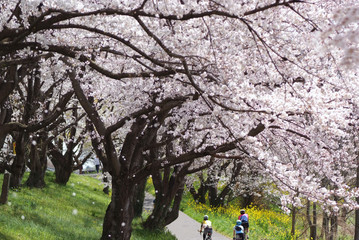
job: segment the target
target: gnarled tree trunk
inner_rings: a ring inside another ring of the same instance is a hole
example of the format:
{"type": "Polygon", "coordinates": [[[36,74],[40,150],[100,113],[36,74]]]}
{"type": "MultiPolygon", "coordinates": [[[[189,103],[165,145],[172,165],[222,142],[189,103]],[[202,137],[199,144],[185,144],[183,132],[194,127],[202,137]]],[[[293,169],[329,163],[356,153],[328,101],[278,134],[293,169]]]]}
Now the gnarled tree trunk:
{"type": "Polygon", "coordinates": [[[208,191],[208,187],[205,180],[204,179],[203,173],[200,173],[199,177],[200,181],[200,186],[196,192],[196,190],[193,185],[186,187],[189,187],[189,190],[194,200],[198,203],[206,204],[206,195],[208,191]]]}
{"type": "Polygon", "coordinates": [[[40,137],[36,138],[36,144],[32,144],[31,146],[30,159],[30,169],[31,171],[29,176],[26,182],[26,185],[30,187],[42,188],[46,186],[45,179],[45,174],[47,167],[47,152],[46,133],[41,133],[40,137]]]}
{"type": "Polygon", "coordinates": [[[103,231],[102,235],[101,240],[129,240],[131,236],[132,229],[131,224],[134,217],[134,211],[133,202],[135,191],[135,184],[129,180],[128,176],[126,175],[120,177],[114,177],[112,180],[112,192],[111,201],[106,211],[103,227],[103,231]]]}
{"type": "Polygon", "coordinates": [[[163,229],[167,225],[174,221],[178,216],[179,207],[182,197],[184,189],[185,180],[186,172],[189,166],[184,166],[181,170],[178,166],[173,169],[172,175],[170,176],[171,172],[171,168],[169,167],[165,169],[163,174],[156,168],[156,172],[152,172],[152,176],[154,185],[156,190],[156,196],[154,208],[151,214],[144,223],[144,227],[148,229],[163,229]]]}
{"type": "MultiPolygon", "coordinates": [[[[220,168],[213,171],[209,170],[209,176],[207,180],[207,184],[209,189],[209,198],[210,204],[212,207],[216,207],[223,206],[225,202],[226,197],[228,197],[232,192],[232,188],[231,186],[237,182],[243,165],[241,161],[234,161],[233,163],[233,167],[231,175],[229,181],[228,181],[226,186],[221,190],[223,191],[218,191],[218,184],[220,177],[221,179],[221,174],[227,169],[231,162],[230,161],[226,161],[221,165],[218,167],[220,168]]],[[[214,158],[211,160],[214,161],[214,158]]]]}
{"type": "MultiPolygon", "coordinates": [[[[73,161],[71,157],[68,153],[63,155],[52,143],[49,143],[49,147],[50,149],[49,153],[51,157],[51,161],[54,166],[55,170],[55,182],[62,185],[66,185],[69,180],[70,177],[73,170],[73,161]]],[[[60,141],[60,144],[62,144],[62,141],[60,141]]]]}
{"type": "Polygon", "coordinates": [[[10,167],[11,178],[10,179],[10,187],[12,188],[16,188],[20,187],[21,183],[25,170],[25,158],[26,160],[28,154],[27,153],[26,148],[28,136],[26,133],[21,133],[15,138],[16,140],[16,145],[15,149],[16,151],[16,155],[12,164],[10,167]]]}

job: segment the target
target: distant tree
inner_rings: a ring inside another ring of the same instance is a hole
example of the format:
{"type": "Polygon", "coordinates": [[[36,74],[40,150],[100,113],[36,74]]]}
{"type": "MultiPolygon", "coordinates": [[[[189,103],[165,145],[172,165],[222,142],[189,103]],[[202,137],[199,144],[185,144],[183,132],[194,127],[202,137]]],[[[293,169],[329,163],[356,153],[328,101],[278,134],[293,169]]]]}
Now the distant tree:
{"type": "Polygon", "coordinates": [[[93,155],[93,151],[84,152],[84,145],[86,142],[87,130],[84,123],[81,132],[78,131],[81,130],[81,126],[79,123],[84,116],[84,114],[78,115],[78,108],[77,104],[73,104],[71,114],[64,119],[65,123],[59,124],[55,130],[53,130],[53,136],[47,142],[49,150],[48,153],[50,159],[55,169],[55,182],[61,184],[66,185],[73,171],[81,169],[84,163],[93,155]]]}

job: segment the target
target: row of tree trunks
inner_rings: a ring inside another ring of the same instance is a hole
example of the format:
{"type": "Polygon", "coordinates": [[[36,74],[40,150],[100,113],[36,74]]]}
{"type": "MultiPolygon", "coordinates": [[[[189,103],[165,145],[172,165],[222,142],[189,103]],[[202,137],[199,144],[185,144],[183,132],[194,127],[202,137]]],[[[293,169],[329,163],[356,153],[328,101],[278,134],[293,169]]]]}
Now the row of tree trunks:
{"type": "MultiPolygon", "coordinates": [[[[29,156],[30,150],[30,133],[25,130],[23,130],[18,133],[13,135],[18,135],[15,137],[16,147],[16,156],[10,170],[11,176],[10,186],[14,188],[18,188],[21,184],[22,179],[25,171],[27,160],[29,156]]],[[[24,104],[24,111],[22,117],[22,123],[27,126],[33,114],[35,114],[35,110],[38,106],[36,99],[40,96],[40,81],[38,69],[32,69],[33,71],[27,79],[26,89],[27,89],[27,95],[23,98],[24,104]]]]}
{"type": "MultiPolygon", "coordinates": [[[[242,162],[237,160],[227,160],[222,163],[218,168],[219,169],[214,168],[208,170],[207,178],[205,180],[203,172],[200,172],[199,178],[200,182],[200,186],[196,192],[196,190],[193,185],[189,186],[190,193],[195,201],[202,204],[206,203],[206,196],[208,192],[209,203],[211,207],[216,207],[223,206],[227,198],[231,195],[232,191],[232,186],[238,181],[238,177],[242,168],[242,162]],[[218,184],[222,174],[232,163],[232,170],[230,178],[226,185],[220,192],[218,189],[218,184]]],[[[251,197],[249,194],[248,197],[244,197],[242,198],[251,201],[251,197]]],[[[214,157],[212,157],[211,161],[214,161],[214,157]]],[[[248,206],[250,203],[247,200],[248,206]]]]}
{"type": "MultiPolygon", "coordinates": [[[[329,215],[323,212],[321,233],[318,237],[317,229],[318,225],[318,221],[317,204],[315,203],[311,203],[308,199],[306,206],[306,212],[305,216],[309,227],[309,238],[307,239],[314,240],[320,239],[329,240],[337,240],[338,232],[338,216],[333,214],[329,215]]],[[[298,208],[293,206],[292,211],[292,220],[291,235],[296,238],[296,232],[295,227],[297,219],[298,208]]],[[[354,240],[358,240],[355,238],[354,236],[354,240]]]]}
{"type": "MultiPolygon", "coordinates": [[[[152,178],[156,193],[155,203],[154,208],[151,214],[143,224],[145,228],[154,230],[155,229],[162,229],[169,224],[176,220],[179,214],[180,205],[183,194],[187,174],[192,174],[203,170],[213,164],[214,157],[211,157],[211,160],[207,163],[195,167],[195,158],[192,159],[184,164],[172,166],[169,165],[161,169],[158,165],[154,164],[151,170],[152,178]]],[[[167,158],[173,156],[173,146],[171,143],[166,145],[166,151],[165,151],[167,158]]],[[[150,156],[154,159],[158,159],[159,152],[154,149],[150,150],[150,156]]],[[[183,146],[184,152],[188,148],[187,144],[185,142],[183,146]]]]}
{"type": "MultiPolygon", "coordinates": [[[[238,180],[238,175],[239,177],[243,166],[243,162],[241,160],[237,160],[233,159],[232,161],[225,161],[220,167],[220,168],[216,174],[217,177],[215,181],[211,180],[209,186],[209,193],[210,199],[209,197],[210,205],[213,207],[217,207],[224,206],[225,200],[227,198],[231,195],[232,191],[232,187],[238,180]],[[232,162],[232,169],[229,181],[227,183],[221,191],[218,191],[219,178],[220,179],[221,178],[221,174],[228,168],[230,162],[231,164],[232,162]]],[[[251,195],[249,194],[245,197],[243,197],[244,200],[248,200],[251,201],[251,195]]],[[[248,205],[252,202],[244,201],[247,203],[243,206],[246,206],[248,205]]],[[[211,173],[210,176],[212,175],[211,173]]]]}
{"type": "MultiPolygon", "coordinates": [[[[107,209],[104,221],[103,228],[102,239],[129,240],[131,235],[131,223],[134,217],[134,202],[136,199],[136,184],[140,184],[151,174],[151,170],[158,162],[156,170],[170,166],[178,166],[182,164],[186,164],[197,158],[214,154],[218,152],[224,152],[232,150],[237,146],[232,141],[219,146],[209,146],[199,151],[195,148],[179,156],[167,156],[165,159],[149,158],[146,164],[144,159],[147,154],[153,147],[152,142],[156,143],[157,133],[158,129],[164,124],[164,120],[168,117],[171,110],[180,106],[193,96],[171,97],[161,100],[161,102],[154,100],[152,104],[125,117],[109,127],[106,126],[91,99],[87,97],[81,87],[75,71],[68,72],[76,95],[81,105],[86,112],[90,122],[96,129],[97,136],[103,153],[107,157],[101,157],[104,166],[108,166],[109,172],[112,178],[112,195],[111,202],[107,209]],[[131,127],[126,136],[120,149],[116,148],[116,137],[110,136],[132,119],[131,127]]],[[[177,195],[171,191],[170,195],[175,197],[176,204],[172,205],[174,209],[178,209],[181,196],[177,195]]],[[[260,126],[250,131],[250,136],[257,134],[264,130],[264,126],[260,126]]],[[[175,210],[173,215],[168,215],[170,220],[175,218],[175,210]]],[[[184,181],[179,181],[177,189],[181,189],[181,183],[184,181]]],[[[166,200],[166,206],[170,206],[170,200],[166,200]]],[[[178,139],[170,139],[169,141],[175,141],[178,139]]],[[[161,145],[166,143],[162,142],[161,145]]]]}
{"type": "Polygon", "coordinates": [[[323,213],[322,231],[320,237],[320,239],[331,240],[335,240],[337,239],[338,231],[338,216],[334,215],[330,215],[329,217],[326,213],[323,213]]]}

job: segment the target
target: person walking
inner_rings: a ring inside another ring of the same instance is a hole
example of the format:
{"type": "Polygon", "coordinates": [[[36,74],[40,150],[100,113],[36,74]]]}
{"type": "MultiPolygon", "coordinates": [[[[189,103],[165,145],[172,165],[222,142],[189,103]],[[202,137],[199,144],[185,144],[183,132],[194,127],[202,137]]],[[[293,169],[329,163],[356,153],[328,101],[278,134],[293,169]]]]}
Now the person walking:
{"type": "Polygon", "coordinates": [[[96,169],[96,172],[99,173],[100,163],[99,159],[100,158],[96,157],[95,156],[94,161],[96,169]]]}

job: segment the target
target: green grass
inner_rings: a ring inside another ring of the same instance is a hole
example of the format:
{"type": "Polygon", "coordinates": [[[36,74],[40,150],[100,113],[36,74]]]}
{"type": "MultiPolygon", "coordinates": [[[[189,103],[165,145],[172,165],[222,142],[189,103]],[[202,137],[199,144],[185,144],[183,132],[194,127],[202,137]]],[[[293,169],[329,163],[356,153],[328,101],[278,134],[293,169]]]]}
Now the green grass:
{"type": "Polygon", "coordinates": [[[167,231],[159,231],[161,230],[156,231],[152,231],[144,230],[141,226],[141,219],[138,218],[134,220],[133,225],[133,232],[131,238],[131,239],[136,240],[176,240],[177,238],[167,231]]]}
{"type": "Polygon", "coordinates": [[[1,211],[0,220],[0,229],[3,239],[80,239],[99,239],[102,231],[102,225],[105,211],[110,201],[110,197],[102,193],[102,185],[100,181],[90,177],[77,175],[73,174],[67,186],[62,186],[54,183],[54,175],[47,172],[46,177],[47,186],[42,189],[30,189],[26,187],[10,191],[9,197],[7,205],[0,206],[1,211]]]}
{"type": "MultiPolygon", "coordinates": [[[[102,225],[106,209],[110,201],[110,197],[102,192],[103,185],[99,180],[86,176],[73,174],[70,179],[69,183],[65,186],[61,186],[55,183],[53,173],[46,173],[46,180],[47,186],[42,189],[31,189],[24,187],[17,190],[11,190],[9,194],[8,204],[4,205],[0,205],[0,239],[5,240],[43,240],[58,240],[62,239],[71,240],[71,239],[82,240],[100,239],[102,231],[102,225]]],[[[160,239],[176,239],[171,234],[163,232],[149,232],[141,229],[141,219],[135,219],[133,225],[133,235],[131,239],[141,240],[160,239]]],[[[0,175],[0,188],[2,185],[3,175],[0,175]]]]}

